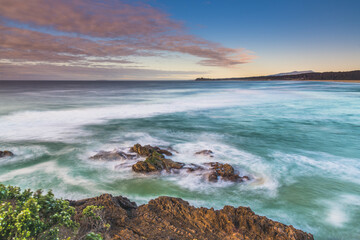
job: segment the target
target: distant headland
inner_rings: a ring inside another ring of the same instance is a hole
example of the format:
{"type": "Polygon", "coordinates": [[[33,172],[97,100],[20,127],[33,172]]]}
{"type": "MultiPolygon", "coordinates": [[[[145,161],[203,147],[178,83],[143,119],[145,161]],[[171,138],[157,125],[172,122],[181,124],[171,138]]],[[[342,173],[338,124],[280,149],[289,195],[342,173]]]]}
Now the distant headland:
{"type": "Polygon", "coordinates": [[[238,81],[236,80],[243,81],[262,81],[281,80],[308,81],[347,81],[360,82],[360,70],[354,70],[356,71],[333,72],[314,72],[310,71],[300,72],[295,72],[278,74],[265,76],[244,77],[224,78],[196,78],[195,81],[238,81]]]}

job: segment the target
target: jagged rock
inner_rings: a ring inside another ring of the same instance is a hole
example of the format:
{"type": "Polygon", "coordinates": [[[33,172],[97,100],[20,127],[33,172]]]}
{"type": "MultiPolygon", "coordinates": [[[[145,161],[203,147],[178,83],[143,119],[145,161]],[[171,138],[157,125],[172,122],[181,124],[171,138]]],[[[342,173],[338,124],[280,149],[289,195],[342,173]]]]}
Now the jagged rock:
{"type": "Polygon", "coordinates": [[[140,144],[135,144],[134,146],[130,148],[130,152],[133,152],[138,154],[143,157],[145,157],[149,156],[155,151],[161,154],[163,154],[167,156],[172,156],[172,154],[170,151],[163,149],[158,148],[160,147],[154,147],[150,145],[141,146],[140,144]]]}
{"type": "Polygon", "coordinates": [[[201,155],[206,156],[213,157],[213,153],[214,154],[211,150],[201,150],[203,151],[196,152],[195,155],[201,155]]]}
{"type": "Polygon", "coordinates": [[[120,151],[100,151],[95,155],[91,157],[90,158],[90,159],[95,160],[103,160],[110,161],[121,160],[132,159],[136,157],[136,155],[128,154],[124,152],[120,151]]]}
{"type": "Polygon", "coordinates": [[[170,159],[166,159],[163,155],[158,152],[154,150],[153,150],[151,154],[147,157],[145,161],[140,161],[133,165],[132,167],[133,171],[138,172],[152,172],[164,170],[164,169],[169,172],[173,169],[181,169],[184,165],[183,163],[175,162],[170,159]]]}
{"type": "Polygon", "coordinates": [[[160,197],[151,201],[147,204],[137,207],[136,204],[124,197],[114,197],[109,194],[105,194],[98,197],[76,201],[70,201],[70,205],[76,208],[76,213],[75,218],[80,224],[75,239],[82,239],[89,232],[101,233],[105,240],[112,239],[147,239],[151,240],[166,239],[172,239],[183,240],[187,239],[210,240],[224,239],[229,240],[244,239],[248,240],[253,239],[282,240],[313,240],[313,235],[283,224],[255,214],[250,208],[226,206],[220,210],[208,209],[203,207],[199,208],[195,208],[182,199],[169,197],[160,197]],[[100,206],[104,207],[101,211],[101,220],[104,226],[108,224],[109,228],[105,227],[95,228],[92,222],[85,221],[82,212],[84,208],[91,205],[100,206]]]}
{"type": "Polygon", "coordinates": [[[224,164],[216,162],[212,162],[207,164],[210,165],[211,169],[212,172],[209,174],[208,179],[209,181],[214,182],[218,181],[219,178],[226,181],[239,182],[249,180],[249,176],[244,176],[242,177],[237,174],[234,169],[231,165],[226,163],[224,164]]]}
{"type": "Polygon", "coordinates": [[[11,157],[15,155],[10,151],[4,150],[5,151],[0,151],[0,158],[5,157],[11,157]]]}

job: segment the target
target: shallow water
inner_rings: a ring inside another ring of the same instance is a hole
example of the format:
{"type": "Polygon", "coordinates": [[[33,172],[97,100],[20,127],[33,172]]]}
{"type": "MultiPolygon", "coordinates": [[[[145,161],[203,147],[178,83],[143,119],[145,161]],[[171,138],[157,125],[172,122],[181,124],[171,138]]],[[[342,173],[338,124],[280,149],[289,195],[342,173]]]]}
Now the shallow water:
{"type": "Polygon", "coordinates": [[[52,189],[58,197],[77,199],[94,196],[107,192],[117,195],[124,195],[140,204],[161,195],[181,197],[198,206],[221,208],[225,205],[250,206],[254,212],[314,234],[315,239],[360,239],[360,137],[360,84],[325,82],[147,82],[0,82],[0,150],[7,149],[15,153],[17,157],[0,159],[0,182],[35,189],[52,189]],[[135,143],[148,144],[164,147],[170,146],[180,153],[173,155],[172,160],[190,163],[199,163],[214,161],[230,163],[243,174],[254,176],[254,180],[245,184],[234,184],[226,182],[209,183],[196,174],[153,174],[146,176],[132,172],[129,164],[122,162],[98,162],[87,159],[100,150],[126,149],[135,143]],[[216,156],[210,160],[205,157],[194,156],[194,152],[205,149],[212,149],[216,156]]]}

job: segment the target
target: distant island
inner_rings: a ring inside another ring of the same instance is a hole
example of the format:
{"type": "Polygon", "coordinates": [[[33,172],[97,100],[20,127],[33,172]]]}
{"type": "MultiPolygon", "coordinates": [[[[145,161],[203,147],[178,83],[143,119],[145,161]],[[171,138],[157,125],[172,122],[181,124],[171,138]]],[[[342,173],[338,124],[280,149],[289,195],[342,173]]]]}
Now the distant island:
{"type": "Polygon", "coordinates": [[[314,72],[310,71],[300,72],[295,72],[279,74],[264,76],[244,77],[224,78],[196,78],[195,81],[220,81],[224,80],[233,81],[239,80],[246,81],[259,81],[282,80],[289,80],[302,81],[306,80],[335,81],[360,81],[360,70],[354,70],[356,71],[333,72],[314,72]]]}

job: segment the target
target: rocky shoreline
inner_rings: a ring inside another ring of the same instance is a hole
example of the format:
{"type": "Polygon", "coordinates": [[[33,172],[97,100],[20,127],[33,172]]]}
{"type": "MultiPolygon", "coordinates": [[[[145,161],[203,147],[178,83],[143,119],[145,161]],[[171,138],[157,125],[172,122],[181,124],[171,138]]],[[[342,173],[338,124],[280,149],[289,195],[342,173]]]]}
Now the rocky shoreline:
{"type": "Polygon", "coordinates": [[[221,239],[227,240],[244,239],[305,240],[309,240],[314,239],[312,234],[307,233],[290,226],[271,220],[263,216],[256,215],[249,207],[238,207],[226,206],[220,210],[209,209],[204,207],[196,208],[180,198],[166,197],[159,197],[150,201],[146,204],[138,206],[125,197],[119,196],[114,197],[108,193],[97,197],[75,201],[69,201],[71,206],[75,207],[76,211],[75,220],[80,223],[79,231],[75,239],[81,239],[90,232],[100,233],[104,239],[125,239],[134,240],[147,239],[151,240],[162,239],[175,239],[179,240],[192,239],[216,240],[221,239]],[[97,214],[102,217],[97,221],[84,221],[83,213],[85,208],[91,206],[97,206],[102,207],[97,214]]]}
{"type": "MultiPolygon", "coordinates": [[[[127,239],[131,240],[150,239],[206,239],[210,240],[221,239],[248,239],[309,240],[314,239],[312,234],[304,232],[295,228],[255,214],[250,208],[227,206],[220,210],[209,209],[204,207],[196,208],[180,198],[168,197],[164,196],[151,200],[146,204],[139,206],[125,197],[104,194],[97,197],[80,200],[67,200],[71,206],[75,208],[75,214],[73,218],[79,225],[75,234],[64,228],[60,228],[60,234],[67,237],[72,235],[72,239],[127,239]],[[102,237],[99,238],[87,238],[94,235],[102,237]]],[[[128,153],[119,151],[106,152],[102,151],[91,157],[90,160],[105,161],[126,160],[137,161],[132,167],[133,172],[144,173],[165,171],[171,174],[175,174],[179,171],[198,172],[206,177],[208,181],[212,182],[220,180],[241,183],[251,178],[247,176],[240,176],[229,163],[209,162],[204,166],[177,162],[165,157],[172,156],[173,149],[163,149],[146,145],[135,144],[128,153]],[[146,159],[140,161],[141,157],[146,159]]],[[[212,158],[214,153],[210,150],[203,150],[193,154],[206,156],[212,158]]],[[[0,151],[0,158],[15,156],[11,151],[0,151]]]]}

